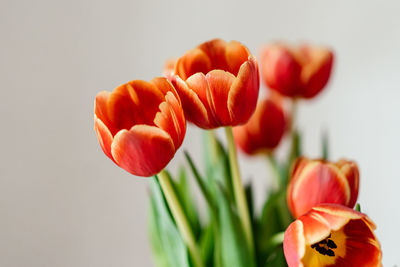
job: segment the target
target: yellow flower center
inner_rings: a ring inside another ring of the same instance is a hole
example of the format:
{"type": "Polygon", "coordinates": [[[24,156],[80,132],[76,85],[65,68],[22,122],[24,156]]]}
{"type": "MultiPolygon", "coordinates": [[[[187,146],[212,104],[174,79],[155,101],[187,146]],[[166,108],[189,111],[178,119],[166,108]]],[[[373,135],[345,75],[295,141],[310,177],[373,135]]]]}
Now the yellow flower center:
{"type": "Polygon", "coordinates": [[[343,228],[337,231],[332,231],[328,237],[316,243],[307,245],[305,254],[302,260],[304,266],[327,266],[335,264],[337,257],[344,257],[346,252],[345,243],[346,245],[346,237],[343,228]]]}

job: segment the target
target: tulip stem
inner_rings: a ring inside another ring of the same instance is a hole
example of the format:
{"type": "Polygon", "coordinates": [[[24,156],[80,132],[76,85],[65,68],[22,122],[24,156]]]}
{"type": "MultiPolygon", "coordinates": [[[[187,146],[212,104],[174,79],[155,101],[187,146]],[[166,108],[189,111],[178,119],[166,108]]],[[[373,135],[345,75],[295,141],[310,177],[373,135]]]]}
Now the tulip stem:
{"type": "Polygon", "coordinates": [[[242,225],[249,248],[252,254],[254,254],[254,243],[253,239],[252,228],[248,206],[244,188],[241,179],[237,157],[236,147],[234,141],[232,130],[232,127],[225,127],[226,137],[227,135],[228,147],[229,160],[231,171],[232,181],[235,199],[242,225]]]}
{"type": "Polygon", "coordinates": [[[205,267],[201,257],[200,251],[197,245],[192,231],[187,219],[179,202],[174,189],[172,185],[171,179],[167,173],[163,170],[158,174],[160,184],[164,194],[169,207],[174,218],[178,228],[187,246],[195,267],[205,267]]]}

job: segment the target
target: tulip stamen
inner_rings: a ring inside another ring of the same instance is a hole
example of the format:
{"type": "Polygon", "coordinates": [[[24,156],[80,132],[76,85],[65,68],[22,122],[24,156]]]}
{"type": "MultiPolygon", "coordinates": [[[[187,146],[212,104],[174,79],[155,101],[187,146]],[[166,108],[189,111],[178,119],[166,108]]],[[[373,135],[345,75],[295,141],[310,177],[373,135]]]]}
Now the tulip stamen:
{"type": "Polygon", "coordinates": [[[336,243],[331,239],[330,240],[331,236],[330,234],[327,238],[317,243],[311,245],[311,248],[314,249],[322,255],[330,256],[331,257],[335,256],[334,248],[335,250],[337,247],[336,243]]]}

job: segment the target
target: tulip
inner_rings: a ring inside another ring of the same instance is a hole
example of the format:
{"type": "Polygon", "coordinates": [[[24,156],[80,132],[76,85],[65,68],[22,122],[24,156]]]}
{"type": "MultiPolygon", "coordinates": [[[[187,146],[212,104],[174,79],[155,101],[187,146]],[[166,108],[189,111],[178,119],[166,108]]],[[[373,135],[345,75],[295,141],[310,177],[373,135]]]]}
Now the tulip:
{"type": "Polygon", "coordinates": [[[289,185],[287,191],[287,203],[292,215],[296,218],[305,213],[315,205],[325,203],[331,203],[340,204],[348,207],[353,208],[357,201],[359,185],[359,172],[356,163],[349,161],[343,160],[333,163],[322,160],[312,160],[302,157],[297,159],[292,169],[289,185]]]}
{"type": "Polygon", "coordinates": [[[179,97],[171,83],[165,78],[155,78],[149,82],[137,80],[129,82],[118,87],[112,92],[103,91],[96,96],[94,117],[95,127],[99,142],[105,154],[123,169],[135,175],[142,176],[153,176],[162,170],[172,158],[184,139],[186,128],[186,122],[179,97]]]}
{"type": "Polygon", "coordinates": [[[172,58],[170,58],[165,62],[163,72],[163,76],[170,80],[172,80],[174,75],[175,66],[176,62],[176,59],[172,58]]]}
{"type": "Polygon", "coordinates": [[[309,212],[300,217],[289,226],[284,235],[283,247],[286,260],[289,267],[298,267],[347,266],[374,267],[381,266],[381,261],[382,255],[379,242],[373,232],[376,227],[372,221],[366,215],[343,206],[335,204],[323,204],[312,208],[309,212]]]}
{"type": "Polygon", "coordinates": [[[171,79],[181,99],[185,113],[187,119],[203,129],[210,129],[222,126],[234,126],[245,123],[253,113],[255,109],[257,101],[259,88],[259,80],[258,65],[255,59],[244,45],[236,41],[226,42],[220,39],[215,39],[204,43],[186,53],[176,61],[174,75],[171,79]]]}
{"type": "Polygon", "coordinates": [[[251,155],[261,151],[271,151],[278,146],[285,132],[287,122],[280,97],[276,95],[271,95],[258,103],[255,113],[246,124],[239,126],[233,128],[235,141],[244,153],[251,155]]]}
{"type": "Polygon", "coordinates": [[[274,44],[264,48],[261,57],[261,73],[266,86],[276,91],[285,96],[296,98],[313,98],[325,87],[329,79],[331,73],[333,62],[333,52],[327,48],[311,46],[306,45],[292,48],[282,44],[274,44]]]}

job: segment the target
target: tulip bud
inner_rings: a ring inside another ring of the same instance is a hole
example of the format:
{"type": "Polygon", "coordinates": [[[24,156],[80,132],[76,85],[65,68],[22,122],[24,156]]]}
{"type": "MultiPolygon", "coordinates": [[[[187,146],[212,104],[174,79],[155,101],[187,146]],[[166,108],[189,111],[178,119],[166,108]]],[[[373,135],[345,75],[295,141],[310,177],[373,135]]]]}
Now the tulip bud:
{"type": "Polygon", "coordinates": [[[343,206],[335,204],[322,204],[314,207],[307,213],[300,217],[290,225],[285,232],[283,246],[285,257],[289,267],[314,267],[337,266],[355,266],[376,267],[381,266],[382,253],[379,242],[374,234],[375,226],[373,222],[366,215],[343,206]]]}
{"type": "Polygon", "coordinates": [[[312,98],[318,94],[326,85],[329,79],[331,73],[333,62],[333,52],[327,48],[311,46],[301,46],[293,48],[282,44],[274,44],[264,48],[262,52],[260,64],[261,64],[261,73],[266,86],[276,91],[285,96],[291,97],[308,98],[312,98]]]}
{"type": "Polygon", "coordinates": [[[177,90],[182,102],[186,118],[200,128],[209,129],[216,128],[222,126],[234,126],[245,123],[253,113],[255,109],[257,101],[259,88],[259,82],[258,65],[256,60],[250,53],[246,47],[236,41],[232,41],[228,43],[220,39],[216,39],[204,43],[186,53],[175,62],[175,75],[171,80],[177,90]]]}
{"type": "Polygon", "coordinates": [[[285,132],[287,122],[280,97],[276,95],[271,95],[258,103],[255,113],[246,124],[235,127],[233,129],[235,140],[241,150],[248,154],[253,154],[264,151],[270,151],[277,147],[281,140],[285,132]]]}
{"type": "Polygon", "coordinates": [[[287,203],[292,215],[296,218],[305,213],[314,206],[321,203],[334,203],[343,205],[348,207],[353,208],[357,200],[359,184],[359,172],[356,163],[349,161],[341,160],[335,163],[322,160],[310,160],[301,156],[295,163],[293,167],[287,192],[287,203]]]}
{"type": "Polygon", "coordinates": [[[149,82],[139,80],[131,81],[116,88],[112,93],[104,91],[96,95],[94,120],[96,132],[101,146],[105,154],[123,169],[135,175],[142,176],[151,176],[157,174],[167,165],[183,142],[186,130],[186,122],[179,97],[171,83],[165,78],[156,78],[149,82]]]}

